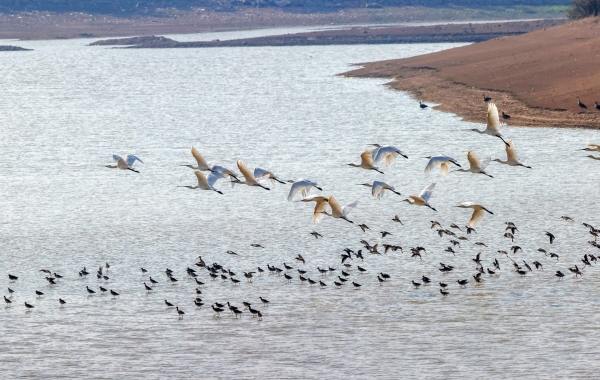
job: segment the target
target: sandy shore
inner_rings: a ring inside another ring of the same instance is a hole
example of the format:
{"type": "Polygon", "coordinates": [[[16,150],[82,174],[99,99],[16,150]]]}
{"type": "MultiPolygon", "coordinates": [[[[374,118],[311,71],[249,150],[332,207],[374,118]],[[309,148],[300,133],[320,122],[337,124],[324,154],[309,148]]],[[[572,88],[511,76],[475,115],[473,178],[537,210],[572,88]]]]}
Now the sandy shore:
{"type": "Polygon", "coordinates": [[[511,115],[509,125],[600,128],[600,111],[594,107],[594,101],[600,101],[600,72],[596,69],[600,56],[600,28],[597,17],[583,20],[518,36],[505,37],[431,54],[404,59],[367,63],[362,68],[341,75],[352,77],[381,77],[394,79],[389,85],[393,88],[411,93],[417,99],[440,104],[439,109],[457,114],[467,120],[481,122],[485,121],[485,106],[482,93],[492,97],[500,109],[511,115]],[[587,105],[587,110],[578,106],[577,96],[587,105]]]}
{"type": "Polygon", "coordinates": [[[165,37],[150,36],[103,40],[95,42],[89,45],[126,45],[130,48],[190,48],[260,46],[286,46],[376,44],[425,43],[456,42],[477,42],[508,35],[517,35],[566,23],[566,20],[539,20],[537,21],[528,21],[452,24],[423,26],[378,28],[361,28],[326,30],[312,32],[218,41],[179,42],[165,37]]]}

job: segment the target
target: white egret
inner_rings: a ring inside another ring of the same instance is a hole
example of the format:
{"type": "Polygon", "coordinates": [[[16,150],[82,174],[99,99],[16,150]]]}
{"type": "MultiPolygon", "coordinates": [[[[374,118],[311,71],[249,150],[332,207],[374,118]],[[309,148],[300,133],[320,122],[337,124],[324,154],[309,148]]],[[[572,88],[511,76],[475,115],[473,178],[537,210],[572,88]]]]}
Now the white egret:
{"type": "Polygon", "coordinates": [[[589,147],[588,148],[584,148],[580,150],[588,151],[592,151],[597,152],[595,151],[600,151],[600,144],[590,143],[592,142],[588,142],[585,144],[589,147]]]}
{"type": "Polygon", "coordinates": [[[359,184],[363,186],[370,187],[372,190],[372,194],[375,198],[380,199],[383,197],[384,193],[385,190],[389,190],[396,194],[401,195],[400,192],[397,192],[394,187],[384,182],[380,181],[375,181],[371,184],[367,183],[359,184]]]}
{"type": "Polygon", "coordinates": [[[358,203],[358,201],[353,202],[342,206],[338,203],[334,196],[330,196],[328,200],[329,204],[331,208],[331,214],[324,210],[320,213],[330,216],[334,218],[343,219],[351,223],[354,223],[348,219],[347,220],[347,216],[352,209],[355,208],[358,203]]]}
{"type": "Polygon", "coordinates": [[[491,157],[486,157],[486,159],[482,162],[473,151],[468,151],[468,155],[467,155],[470,165],[469,169],[458,169],[454,171],[461,172],[469,172],[477,174],[483,174],[491,178],[494,178],[485,172],[486,167],[488,166],[491,160],[491,157]]]}
{"type": "Polygon", "coordinates": [[[285,184],[285,182],[280,180],[273,172],[263,169],[259,168],[255,168],[254,170],[254,174],[255,178],[259,181],[270,179],[274,185],[275,181],[281,183],[281,184],[285,184]]]}
{"type": "Polygon", "coordinates": [[[508,145],[504,139],[500,131],[501,127],[499,116],[497,108],[495,104],[490,102],[488,103],[487,118],[487,124],[486,129],[482,131],[477,129],[470,129],[480,134],[485,134],[496,137],[500,138],[506,145],[508,145]]]}
{"type": "Polygon", "coordinates": [[[350,163],[349,166],[362,168],[368,170],[374,170],[382,174],[385,174],[381,171],[380,171],[378,167],[374,166],[373,156],[372,155],[372,151],[368,150],[361,154],[361,163],[359,164],[350,163]]]}
{"type": "Polygon", "coordinates": [[[507,156],[507,160],[505,161],[498,159],[494,159],[494,161],[511,166],[521,166],[532,169],[531,167],[523,164],[524,158],[518,156],[514,143],[511,139],[507,139],[507,144],[505,148],[507,156]]]}
{"type": "Polygon", "coordinates": [[[107,168],[117,168],[123,170],[130,170],[138,173],[140,172],[132,168],[133,164],[137,161],[138,161],[142,163],[144,162],[137,157],[133,155],[128,154],[123,158],[117,155],[113,155],[113,160],[117,163],[114,165],[106,165],[107,168]]]}
{"type": "Polygon", "coordinates": [[[481,221],[486,212],[493,215],[493,213],[480,204],[473,202],[464,202],[460,203],[456,203],[456,207],[465,208],[470,208],[474,210],[468,224],[468,227],[474,227],[478,225],[481,221]]]}
{"type": "Polygon", "coordinates": [[[195,170],[206,171],[213,171],[212,166],[217,162],[207,162],[195,147],[191,147],[191,153],[197,162],[197,166],[189,165],[181,165],[179,166],[184,166],[195,170]]]}
{"type": "Polygon", "coordinates": [[[430,208],[435,211],[438,211],[431,206],[428,202],[430,198],[435,187],[435,182],[432,182],[423,189],[419,195],[420,196],[411,195],[406,199],[404,201],[412,205],[421,206],[425,206],[430,208]]]}
{"type": "Polygon", "coordinates": [[[253,173],[246,165],[242,160],[237,160],[237,164],[238,168],[246,180],[242,181],[236,180],[231,183],[238,184],[244,184],[253,187],[260,187],[267,190],[270,190],[270,188],[265,187],[257,181],[253,173]]]}
{"type": "Polygon", "coordinates": [[[213,187],[218,179],[224,178],[224,176],[216,172],[212,172],[208,174],[208,178],[203,175],[199,169],[194,172],[198,180],[198,184],[195,186],[177,186],[180,187],[185,187],[189,189],[211,190],[216,192],[220,194],[224,194],[221,191],[217,190],[213,187]]]}
{"type": "Polygon", "coordinates": [[[319,223],[325,215],[323,212],[327,210],[328,198],[320,195],[311,195],[300,200],[303,202],[316,202],[313,214],[313,220],[315,223],[319,223]]]}
{"type": "Polygon", "coordinates": [[[431,173],[433,170],[439,166],[441,166],[441,175],[446,176],[450,170],[451,164],[461,167],[461,165],[457,163],[454,159],[448,156],[442,155],[438,155],[436,156],[430,156],[426,157],[429,161],[424,171],[427,174],[431,173]]]}
{"type": "Polygon", "coordinates": [[[288,201],[292,201],[300,193],[302,197],[306,197],[310,189],[314,187],[319,190],[322,190],[322,188],[318,187],[316,182],[313,182],[307,179],[299,179],[295,180],[290,180],[289,182],[293,183],[290,189],[288,196],[288,201]]]}
{"type": "MultiPolygon", "coordinates": [[[[239,180],[236,173],[229,169],[219,165],[212,165],[211,168],[213,172],[217,172],[225,177],[229,177],[236,181],[240,181],[239,180]]],[[[233,187],[233,182],[232,185],[233,187]]]]}
{"type": "Polygon", "coordinates": [[[400,155],[407,159],[409,158],[401,151],[397,148],[393,146],[381,146],[378,144],[370,144],[376,147],[372,152],[372,158],[375,164],[377,164],[381,161],[385,159],[386,167],[390,167],[396,159],[398,155],[400,155]]]}

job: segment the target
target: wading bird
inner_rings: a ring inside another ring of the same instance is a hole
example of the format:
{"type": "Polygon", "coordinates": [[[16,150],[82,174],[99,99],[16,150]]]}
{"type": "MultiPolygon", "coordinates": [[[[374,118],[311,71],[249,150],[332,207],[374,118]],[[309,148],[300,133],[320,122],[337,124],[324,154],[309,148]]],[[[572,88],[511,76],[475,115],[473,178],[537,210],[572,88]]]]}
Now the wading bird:
{"type": "Polygon", "coordinates": [[[394,187],[384,182],[380,181],[375,181],[371,184],[367,183],[360,184],[361,186],[370,187],[371,187],[372,192],[372,196],[376,198],[376,199],[380,199],[383,197],[385,190],[389,190],[394,193],[398,195],[402,195],[400,193],[396,191],[394,187]]]}
{"type": "Polygon", "coordinates": [[[486,159],[482,162],[473,151],[469,151],[467,156],[470,166],[468,169],[458,169],[454,171],[459,172],[468,172],[476,174],[483,174],[491,178],[494,178],[485,172],[485,170],[491,161],[491,157],[486,157],[486,159]]]}
{"type": "Polygon", "coordinates": [[[361,155],[361,163],[359,164],[350,163],[349,166],[361,168],[368,170],[374,170],[382,174],[385,174],[381,171],[380,171],[378,167],[374,166],[374,161],[372,155],[372,151],[368,150],[365,150],[361,155]]]}
{"type": "Polygon", "coordinates": [[[265,187],[257,181],[253,173],[246,165],[242,160],[237,160],[237,164],[238,168],[244,177],[245,181],[236,180],[231,182],[234,184],[244,184],[248,186],[255,187],[260,187],[266,190],[270,190],[270,188],[265,187]]]}
{"type": "Polygon", "coordinates": [[[493,103],[488,103],[487,118],[487,122],[486,129],[482,131],[477,129],[471,129],[471,130],[480,134],[485,134],[500,138],[507,146],[507,144],[502,135],[500,131],[501,127],[498,111],[496,105],[493,103]]]}
{"type": "Polygon", "coordinates": [[[203,157],[195,147],[191,147],[191,153],[197,162],[197,166],[189,165],[190,164],[185,165],[181,165],[179,166],[184,166],[195,170],[206,171],[213,171],[212,167],[215,163],[214,161],[209,163],[203,157]]]}
{"type": "Polygon", "coordinates": [[[507,156],[506,161],[498,159],[494,159],[493,161],[497,162],[511,166],[521,166],[532,169],[531,167],[523,164],[524,158],[518,156],[514,143],[511,139],[507,139],[505,148],[507,156]]]}
{"type": "Polygon", "coordinates": [[[336,218],[343,219],[351,223],[354,223],[348,219],[347,220],[347,216],[352,209],[355,208],[359,201],[352,202],[341,207],[333,195],[328,198],[329,205],[331,208],[331,213],[328,213],[326,210],[320,212],[324,214],[336,218]]]}
{"type": "Polygon", "coordinates": [[[457,163],[454,159],[448,156],[442,155],[438,155],[436,156],[430,156],[426,157],[429,161],[424,171],[427,174],[431,173],[435,169],[439,166],[441,167],[441,172],[442,176],[446,176],[450,170],[451,164],[461,167],[461,165],[457,163]]]}
{"type": "Polygon", "coordinates": [[[456,207],[463,208],[470,208],[474,210],[468,224],[469,227],[474,227],[478,225],[481,221],[486,212],[492,214],[494,213],[490,211],[483,206],[474,202],[464,202],[460,203],[456,203],[456,207]]]}
{"type": "Polygon", "coordinates": [[[413,195],[409,195],[409,198],[405,199],[404,201],[412,205],[425,206],[430,208],[435,211],[438,211],[431,206],[428,202],[435,187],[435,182],[432,182],[424,188],[418,196],[413,195]]]}
{"type": "Polygon", "coordinates": [[[377,164],[383,160],[385,160],[386,167],[390,167],[396,159],[398,155],[400,155],[407,159],[409,159],[407,155],[397,148],[393,146],[381,146],[378,144],[370,144],[376,147],[371,153],[374,163],[377,164]]]}
{"type": "Polygon", "coordinates": [[[302,202],[316,202],[313,214],[313,219],[314,223],[319,223],[323,219],[324,215],[324,211],[326,211],[329,200],[328,198],[320,195],[314,195],[301,199],[302,202]]]}
{"type": "Polygon", "coordinates": [[[137,161],[144,163],[138,157],[129,154],[125,156],[125,158],[113,154],[113,160],[117,163],[113,165],[106,165],[107,168],[117,168],[123,170],[129,170],[138,173],[140,172],[132,168],[133,164],[137,161]]]}
{"type": "Polygon", "coordinates": [[[318,187],[316,182],[313,182],[307,179],[298,179],[296,180],[287,181],[293,183],[290,189],[288,196],[288,201],[293,201],[295,197],[300,193],[303,198],[306,197],[310,189],[315,188],[322,191],[322,188],[318,187]]]}
{"type": "Polygon", "coordinates": [[[253,173],[255,178],[259,181],[268,180],[270,179],[272,183],[278,182],[282,184],[285,184],[285,182],[279,179],[273,172],[263,169],[259,168],[255,168],[253,173]]]}
{"type": "Polygon", "coordinates": [[[220,194],[224,194],[221,191],[217,190],[213,187],[217,180],[224,178],[220,173],[216,172],[212,172],[208,174],[208,178],[203,175],[199,169],[194,172],[198,180],[198,184],[195,186],[188,186],[190,185],[182,186],[177,187],[184,187],[190,189],[211,190],[216,192],[220,194]]]}

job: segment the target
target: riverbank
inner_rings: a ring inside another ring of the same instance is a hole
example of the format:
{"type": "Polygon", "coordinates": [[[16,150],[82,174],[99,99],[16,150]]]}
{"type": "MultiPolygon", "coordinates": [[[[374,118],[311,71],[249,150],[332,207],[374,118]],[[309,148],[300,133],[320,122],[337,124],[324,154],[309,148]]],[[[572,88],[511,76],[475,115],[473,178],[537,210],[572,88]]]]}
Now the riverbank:
{"type": "Polygon", "coordinates": [[[349,77],[391,78],[390,87],[411,93],[416,99],[438,104],[438,109],[456,114],[469,121],[485,122],[485,105],[483,101],[483,93],[494,99],[500,110],[512,115],[509,124],[529,126],[600,128],[600,111],[594,107],[594,102],[600,101],[600,93],[596,90],[600,85],[600,73],[595,69],[600,55],[600,28],[597,17],[582,20],[517,36],[505,37],[426,55],[402,59],[361,64],[362,68],[341,75],[349,77]],[[579,108],[576,97],[580,97],[588,109],[579,108]]]}

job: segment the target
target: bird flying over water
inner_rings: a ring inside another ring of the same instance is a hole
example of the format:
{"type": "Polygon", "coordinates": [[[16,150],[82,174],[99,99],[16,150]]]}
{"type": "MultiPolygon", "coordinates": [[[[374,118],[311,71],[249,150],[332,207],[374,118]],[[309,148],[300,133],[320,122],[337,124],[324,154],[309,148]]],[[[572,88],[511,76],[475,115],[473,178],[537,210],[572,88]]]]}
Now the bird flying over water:
{"type": "Polygon", "coordinates": [[[306,197],[301,200],[303,202],[316,202],[313,214],[313,221],[318,224],[323,218],[325,216],[324,211],[326,211],[329,200],[328,198],[320,195],[311,195],[313,196],[306,197]]]}
{"type": "Polygon", "coordinates": [[[212,163],[207,162],[197,149],[194,147],[191,148],[191,153],[197,162],[197,166],[189,165],[179,165],[182,166],[189,167],[189,168],[202,171],[212,171],[212,166],[217,162],[210,162],[212,163]]]}
{"type": "Polygon", "coordinates": [[[213,187],[217,180],[224,178],[222,175],[217,172],[213,172],[209,173],[208,177],[205,177],[198,169],[194,173],[198,180],[198,184],[195,186],[188,186],[190,185],[182,186],[177,187],[185,187],[189,189],[211,190],[216,192],[220,194],[224,194],[221,191],[217,190],[213,187]]]}
{"type": "Polygon", "coordinates": [[[353,224],[353,222],[348,219],[347,220],[347,216],[352,209],[355,208],[359,201],[352,202],[341,207],[334,196],[330,196],[328,200],[331,208],[331,214],[326,211],[320,211],[324,214],[336,218],[343,219],[353,224]]]}
{"type": "Polygon", "coordinates": [[[424,171],[427,174],[431,173],[435,169],[439,166],[441,167],[441,172],[442,176],[446,176],[450,170],[451,164],[461,167],[461,165],[457,163],[454,159],[448,156],[442,155],[438,155],[436,156],[430,156],[426,157],[429,161],[424,171]]]}
{"type": "Polygon", "coordinates": [[[113,160],[117,163],[113,165],[106,165],[107,168],[117,168],[123,170],[128,170],[133,171],[137,173],[139,173],[140,172],[132,168],[133,164],[137,161],[138,161],[142,163],[144,162],[137,157],[133,155],[128,154],[123,158],[117,155],[113,155],[113,160]]]}
{"type": "Polygon", "coordinates": [[[514,143],[511,139],[507,139],[505,148],[507,156],[506,161],[498,159],[494,159],[494,161],[511,166],[521,166],[532,169],[531,167],[523,164],[524,159],[526,158],[518,156],[514,143]]]}
{"type": "Polygon", "coordinates": [[[459,172],[470,172],[476,174],[483,174],[491,178],[494,178],[485,172],[485,170],[491,161],[491,157],[486,157],[486,159],[482,162],[473,151],[469,151],[467,155],[468,160],[471,166],[467,169],[458,169],[454,171],[459,172]]]}
{"type": "Polygon", "coordinates": [[[460,203],[456,203],[456,207],[465,208],[470,208],[474,210],[468,224],[469,227],[474,227],[478,225],[481,221],[486,212],[492,214],[494,213],[490,211],[483,206],[474,202],[464,202],[460,203]]]}
{"type": "Polygon", "coordinates": [[[399,154],[408,160],[408,156],[404,154],[401,150],[393,146],[381,146],[378,144],[370,144],[376,147],[371,153],[372,157],[374,163],[377,164],[383,160],[385,160],[386,167],[390,167],[396,159],[399,154]]]}
{"type": "Polygon", "coordinates": [[[372,151],[368,150],[365,150],[361,155],[361,163],[359,164],[350,163],[349,166],[361,168],[368,170],[374,170],[382,174],[385,174],[381,171],[380,171],[378,167],[374,166],[374,161],[372,155],[372,151]]]}
{"type": "Polygon", "coordinates": [[[298,179],[296,180],[288,181],[293,183],[290,189],[288,196],[288,201],[293,201],[295,197],[299,194],[304,198],[313,187],[319,190],[322,190],[322,188],[318,187],[316,182],[313,182],[307,179],[298,179]]]}
{"type": "Polygon", "coordinates": [[[435,211],[438,211],[431,206],[428,202],[435,187],[435,182],[432,182],[423,189],[419,195],[420,196],[411,195],[406,199],[404,201],[410,204],[420,206],[425,206],[430,208],[435,211]]]}
{"type": "Polygon", "coordinates": [[[383,197],[385,190],[389,190],[398,195],[402,195],[400,193],[396,191],[394,187],[384,182],[380,181],[374,181],[372,184],[366,183],[361,184],[362,186],[371,187],[373,197],[377,199],[381,199],[383,197]]]}
{"type": "Polygon", "coordinates": [[[241,173],[244,177],[244,182],[236,179],[231,183],[238,184],[244,184],[248,186],[255,187],[260,187],[266,190],[270,190],[270,189],[259,183],[256,179],[253,173],[246,165],[242,160],[237,160],[237,166],[241,173]]]}
{"type": "Polygon", "coordinates": [[[471,130],[480,134],[485,134],[496,137],[500,138],[506,145],[508,145],[504,139],[500,131],[501,129],[501,125],[497,108],[495,104],[490,102],[488,103],[487,118],[487,122],[486,129],[482,131],[477,129],[471,129],[471,130]]]}

